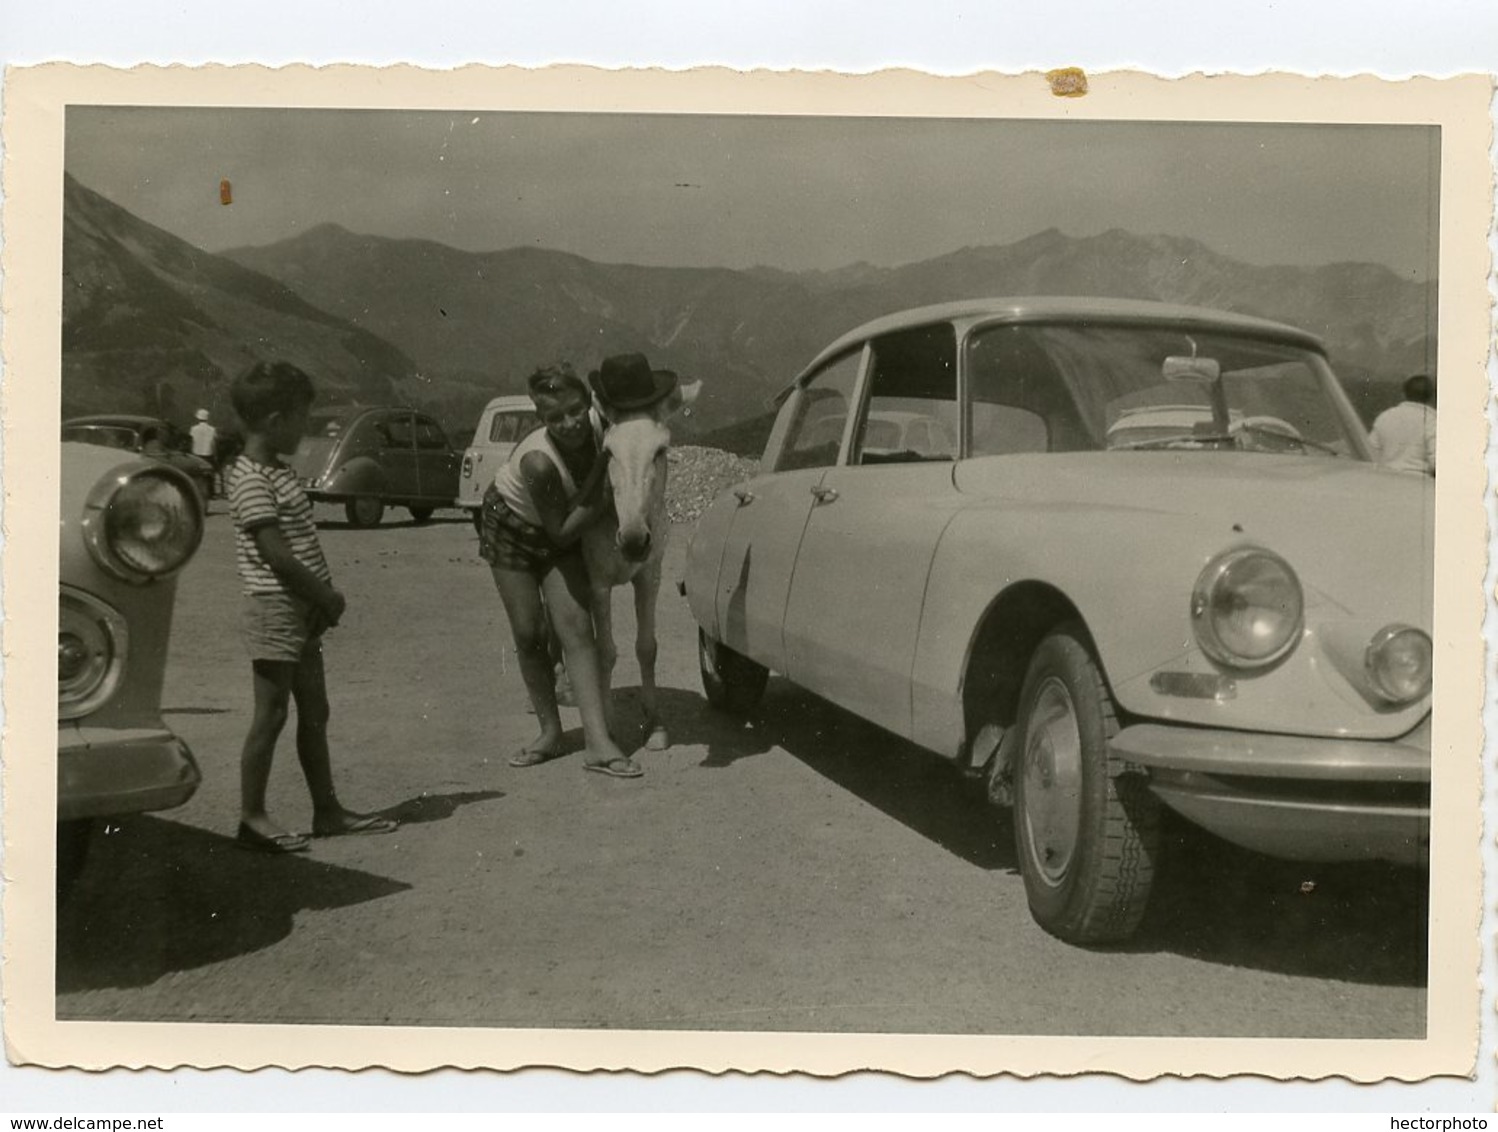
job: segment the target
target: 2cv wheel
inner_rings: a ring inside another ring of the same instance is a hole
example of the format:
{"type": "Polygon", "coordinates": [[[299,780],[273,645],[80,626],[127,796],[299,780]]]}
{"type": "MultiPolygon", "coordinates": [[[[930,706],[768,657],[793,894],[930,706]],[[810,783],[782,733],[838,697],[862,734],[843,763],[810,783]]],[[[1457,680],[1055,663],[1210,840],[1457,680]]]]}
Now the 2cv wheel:
{"type": "Polygon", "coordinates": [[[362,496],[347,501],[345,505],[346,516],[350,526],[357,528],[368,528],[376,526],[381,522],[385,510],[384,503],[377,497],[362,496]]]}
{"type": "Polygon", "coordinates": [[[1099,944],[1125,939],[1137,929],[1146,908],[1159,852],[1160,805],[1140,774],[1130,773],[1108,744],[1119,728],[1110,694],[1080,626],[1066,624],[1045,637],[1032,657],[1022,691],[1017,725],[1021,730],[1014,771],[1016,850],[1032,915],[1047,932],[1073,944],[1099,944]]]}
{"type": "Polygon", "coordinates": [[[703,686],[710,706],[737,716],[751,712],[761,699],[768,680],[768,670],[763,666],[716,641],[699,628],[699,661],[703,686]]]}

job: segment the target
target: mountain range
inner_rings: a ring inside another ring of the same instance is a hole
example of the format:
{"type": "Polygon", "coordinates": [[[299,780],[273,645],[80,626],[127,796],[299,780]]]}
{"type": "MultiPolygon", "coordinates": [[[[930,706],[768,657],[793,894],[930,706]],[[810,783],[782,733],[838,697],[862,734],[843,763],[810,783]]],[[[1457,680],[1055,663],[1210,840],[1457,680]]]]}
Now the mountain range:
{"type": "Polygon", "coordinates": [[[978,295],[1109,295],[1223,308],[1291,323],[1320,334],[1365,416],[1397,398],[1397,379],[1430,366],[1435,285],[1411,282],[1376,264],[1348,263],[1309,268],[1256,266],[1233,260],[1192,239],[1114,231],[1077,239],[1052,229],[1009,245],[972,247],[897,268],[858,264],[825,273],[605,264],[540,247],[469,253],[433,241],[361,235],[327,223],[273,244],[209,254],[134,216],[68,178],[64,229],[63,412],[145,410],[162,402],[164,384],[183,405],[222,405],[227,378],[255,357],[287,357],[315,375],[327,402],[401,400],[435,411],[462,444],[485,399],[524,389],[524,377],[538,364],[566,359],[585,370],[612,352],[643,351],[655,365],[703,379],[703,391],[685,433],[749,451],[763,438],[766,404],[823,345],[861,321],[899,309],[978,295]]]}

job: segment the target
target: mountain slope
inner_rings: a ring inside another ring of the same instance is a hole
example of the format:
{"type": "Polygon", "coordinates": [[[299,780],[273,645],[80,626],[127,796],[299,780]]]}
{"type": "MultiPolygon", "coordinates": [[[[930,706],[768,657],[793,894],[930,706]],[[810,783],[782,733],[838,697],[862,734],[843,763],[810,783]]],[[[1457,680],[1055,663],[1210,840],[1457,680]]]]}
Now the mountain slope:
{"type": "Polygon", "coordinates": [[[1356,386],[1371,381],[1373,400],[1386,400],[1391,381],[1428,365],[1427,312],[1434,309],[1434,286],[1411,283],[1374,264],[1339,264],[1316,268],[1260,267],[1232,260],[1191,239],[1113,231],[1077,239],[1053,229],[1006,246],[970,248],[893,269],[861,264],[831,272],[666,268],[594,263],[578,256],[530,247],[473,254],[432,242],[364,236],[325,224],[275,245],[230,250],[225,255],[281,281],[315,305],[387,336],[415,358],[437,387],[468,383],[472,394],[521,391],[524,377],[537,364],[563,358],[586,370],[608,353],[640,349],[656,364],[705,378],[695,426],[700,430],[721,429],[762,413],[766,403],[826,342],[864,320],[899,309],[978,295],[1108,295],[1217,307],[1289,322],[1324,336],[1338,369],[1356,386]]]}
{"type": "Polygon", "coordinates": [[[212,407],[216,421],[228,424],[227,385],[232,377],[259,359],[290,360],[311,374],[324,401],[387,401],[394,395],[394,382],[408,380],[416,373],[412,360],[381,337],[315,307],[280,282],[195,247],[104,199],[69,176],[65,178],[63,254],[63,417],[98,411],[139,412],[163,415],[181,422],[198,406],[212,407]]]}

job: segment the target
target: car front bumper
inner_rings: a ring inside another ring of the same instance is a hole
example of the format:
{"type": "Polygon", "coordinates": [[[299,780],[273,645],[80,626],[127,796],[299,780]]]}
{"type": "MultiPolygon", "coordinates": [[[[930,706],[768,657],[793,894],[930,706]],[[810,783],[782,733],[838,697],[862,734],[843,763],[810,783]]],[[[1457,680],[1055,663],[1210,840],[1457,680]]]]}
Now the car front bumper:
{"type": "Polygon", "coordinates": [[[1430,727],[1428,720],[1398,740],[1376,741],[1264,734],[1144,723],[1124,728],[1110,743],[1117,756],[1148,770],[1151,789],[1163,802],[1194,823],[1231,842],[1279,858],[1312,861],[1385,860],[1414,866],[1428,863],[1430,828],[1430,727]]]}
{"type": "Polygon", "coordinates": [[[59,727],[58,766],[58,819],[63,821],[162,810],[181,805],[191,797],[201,781],[200,771],[187,744],[167,729],[110,729],[64,724],[59,727]]]}

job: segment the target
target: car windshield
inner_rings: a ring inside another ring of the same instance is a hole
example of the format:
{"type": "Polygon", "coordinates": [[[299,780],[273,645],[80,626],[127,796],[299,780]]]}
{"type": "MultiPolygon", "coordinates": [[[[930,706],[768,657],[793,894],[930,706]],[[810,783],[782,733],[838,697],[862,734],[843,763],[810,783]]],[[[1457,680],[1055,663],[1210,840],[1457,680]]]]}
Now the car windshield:
{"type": "Polygon", "coordinates": [[[1129,325],[1007,325],[976,333],[968,346],[972,397],[971,451],[976,455],[1015,451],[1133,451],[1159,449],[1262,452],[1364,458],[1357,422],[1322,354],[1293,344],[1216,331],[1129,325]]]}

